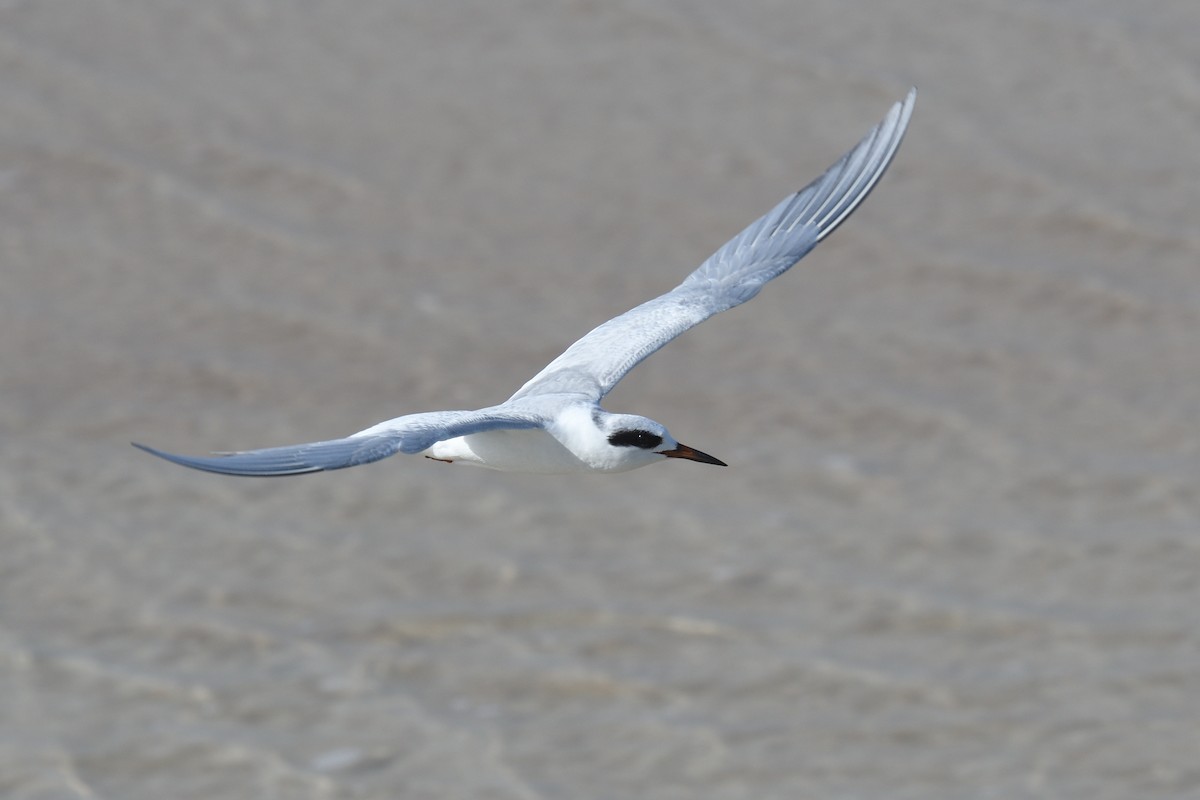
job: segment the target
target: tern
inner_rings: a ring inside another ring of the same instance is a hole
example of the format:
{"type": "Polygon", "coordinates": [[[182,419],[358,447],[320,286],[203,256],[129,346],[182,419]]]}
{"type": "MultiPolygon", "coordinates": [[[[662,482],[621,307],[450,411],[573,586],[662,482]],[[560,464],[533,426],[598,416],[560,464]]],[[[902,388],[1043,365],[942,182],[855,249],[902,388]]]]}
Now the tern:
{"type": "Polygon", "coordinates": [[[538,473],[621,472],[676,458],[723,466],[721,460],[676,441],[662,424],[641,416],[609,413],[599,403],[633,367],[687,330],[714,315],[752,299],[766,283],[788,270],[851,215],[885,173],[902,141],[915,103],[915,87],[857,144],[819,178],[788,197],[714,253],[676,288],[596,327],[551,362],[504,403],[483,409],[424,412],[401,416],[340,439],[196,457],[173,454],[133,442],[135,447],[185,467],[237,476],[283,476],[340,469],[378,461],[398,453],[419,454],[441,461],[471,464],[503,471],[538,473]]]}

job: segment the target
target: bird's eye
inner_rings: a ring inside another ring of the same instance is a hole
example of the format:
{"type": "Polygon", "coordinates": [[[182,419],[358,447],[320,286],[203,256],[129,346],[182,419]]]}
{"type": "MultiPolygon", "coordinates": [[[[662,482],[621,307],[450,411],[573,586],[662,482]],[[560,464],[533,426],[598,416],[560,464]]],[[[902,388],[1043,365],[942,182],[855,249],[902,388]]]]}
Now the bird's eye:
{"type": "Polygon", "coordinates": [[[630,446],[645,449],[651,449],[659,446],[663,441],[662,437],[644,430],[624,430],[613,433],[608,440],[612,446],[630,446]]]}

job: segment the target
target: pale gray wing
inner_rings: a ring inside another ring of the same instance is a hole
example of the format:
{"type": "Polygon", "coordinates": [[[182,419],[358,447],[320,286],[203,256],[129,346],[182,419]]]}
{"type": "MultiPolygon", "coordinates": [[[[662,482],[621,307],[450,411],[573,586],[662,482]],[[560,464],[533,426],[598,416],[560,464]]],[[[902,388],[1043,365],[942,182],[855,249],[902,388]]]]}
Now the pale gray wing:
{"type": "Polygon", "coordinates": [[[599,401],[632,367],[682,333],[716,313],[740,305],[755,296],[765,283],[785,272],[835,229],[860,205],[886,171],[902,140],[913,109],[917,90],[912,89],[863,140],[815,181],[789,197],[718,250],[675,289],[602,324],[580,339],[517,391],[513,399],[542,394],[564,392],[584,393],[599,401]]]}
{"type": "Polygon", "coordinates": [[[287,446],[195,457],[164,452],[135,442],[135,447],[177,464],[200,470],[238,476],[283,476],[347,468],[380,460],[399,453],[417,453],[442,440],[489,430],[533,428],[542,427],[547,417],[529,407],[521,408],[500,406],[476,411],[448,411],[414,414],[384,422],[346,438],[287,446]]]}

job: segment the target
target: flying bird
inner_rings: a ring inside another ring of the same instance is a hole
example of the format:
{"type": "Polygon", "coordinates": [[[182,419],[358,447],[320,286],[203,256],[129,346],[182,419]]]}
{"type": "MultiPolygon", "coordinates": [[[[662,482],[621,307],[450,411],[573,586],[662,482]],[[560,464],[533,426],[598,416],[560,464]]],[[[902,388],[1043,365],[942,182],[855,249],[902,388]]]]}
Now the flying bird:
{"type": "Polygon", "coordinates": [[[644,417],[606,412],[599,403],[632,368],[679,335],[712,316],[752,299],[767,282],[788,270],[851,215],[882,177],[900,146],[915,104],[914,88],[862,140],[815,181],[785,199],[718,250],[676,288],[598,326],[569,347],[502,404],[481,409],[416,413],[385,421],[342,439],[197,457],[173,454],[133,442],[136,448],[189,468],[239,476],[282,476],[340,469],[377,461],[399,453],[421,454],[436,460],[477,465],[497,470],[536,473],[621,472],[676,458],[723,466],[724,461],[676,441],[662,424],[644,417]]]}

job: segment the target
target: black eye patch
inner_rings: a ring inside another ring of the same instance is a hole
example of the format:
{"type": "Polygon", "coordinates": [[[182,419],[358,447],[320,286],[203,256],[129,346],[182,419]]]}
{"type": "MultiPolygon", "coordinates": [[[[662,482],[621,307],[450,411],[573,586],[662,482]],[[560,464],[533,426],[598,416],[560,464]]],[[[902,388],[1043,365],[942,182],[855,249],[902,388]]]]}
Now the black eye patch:
{"type": "Polygon", "coordinates": [[[662,437],[643,430],[624,430],[613,433],[608,439],[609,443],[614,446],[631,446],[646,449],[653,449],[662,443],[662,437]]]}

